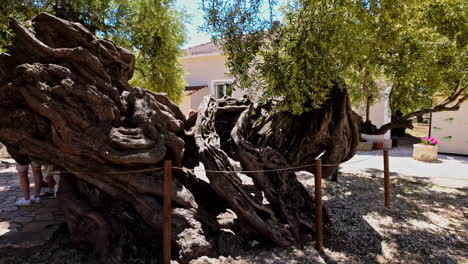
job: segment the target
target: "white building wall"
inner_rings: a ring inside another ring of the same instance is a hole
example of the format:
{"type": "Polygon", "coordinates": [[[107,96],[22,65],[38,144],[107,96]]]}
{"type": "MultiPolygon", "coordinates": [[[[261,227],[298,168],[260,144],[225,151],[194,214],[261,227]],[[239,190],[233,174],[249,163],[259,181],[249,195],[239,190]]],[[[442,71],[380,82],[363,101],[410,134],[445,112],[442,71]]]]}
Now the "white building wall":
{"type": "MultiPolygon", "coordinates": [[[[200,90],[190,95],[185,96],[179,105],[181,108],[183,113],[187,115],[190,109],[197,110],[204,96],[210,95],[215,96],[215,84],[221,82],[232,82],[233,79],[229,76],[225,65],[226,61],[226,57],[220,54],[212,54],[208,55],[192,56],[183,57],[182,64],[186,72],[185,79],[188,86],[208,85],[208,87],[200,90]]],[[[233,92],[232,97],[237,98],[241,98],[245,95],[245,91],[236,89],[233,92]]]]}
{"type": "Polygon", "coordinates": [[[211,92],[209,88],[204,88],[200,90],[199,90],[191,95],[191,109],[195,110],[196,111],[198,110],[199,106],[202,101],[204,97],[211,94],[211,92]]]}
{"type": "MultiPolygon", "coordinates": [[[[183,99],[180,105],[183,113],[187,115],[190,109],[197,110],[199,105],[202,101],[203,97],[210,94],[213,96],[215,95],[214,86],[216,82],[228,82],[233,80],[228,74],[228,70],[225,65],[226,61],[226,57],[220,54],[210,54],[208,55],[203,55],[187,56],[183,58],[182,63],[186,71],[186,75],[185,78],[188,86],[208,85],[208,88],[205,88],[190,95],[183,99]]],[[[379,127],[391,121],[391,115],[388,106],[388,96],[391,89],[389,85],[382,83],[382,85],[386,85],[388,86],[385,92],[382,101],[372,106],[370,110],[370,118],[373,124],[379,127]]],[[[385,141],[390,139],[390,131],[385,134],[373,136],[364,135],[362,136],[370,141],[385,141]]],[[[232,97],[237,98],[241,98],[246,94],[245,90],[237,89],[233,91],[232,97]]],[[[361,116],[365,117],[365,107],[357,109],[357,111],[361,116]]],[[[261,91],[257,91],[256,97],[260,96],[261,91]]]]}
{"type": "MultiPolygon", "coordinates": [[[[453,111],[437,112],[432,114],[431,127],[430,126],[431,136],[436,138],[439,142],[439,152],[447,153],[468,155],[468,102],[464,102],[458,111],[453,111]]],[[[437,103],[444,98],[436,98],[437,103]]]]}
{"type": "Polygon", "coordinates": [[[184,95],[184,96],[181,101],[180,101],[178,105],[180,109],[184,115],[188,116],[189,113],[191,109],[191,95],[184,95]]]}
{"type": "MultiPolygon", "coordinates": [[[[387,123],[391,122],[391,112],[389,108],[389,95],[392,87],[387,87],[383,94],[382,100],[376,104],[372,105],[369,112],[369,118],[373,124],[377,126],[378,128],[387,123]]],[[[391,138],[390,131],[382,135],[367,135],[363,134],[362,137],[370,142],[383,142],[387,141],[388,143],[391,138]]],[[[354,110],[365,119],[365,105],[354,110]]]]}
{"type": "Polygon", "coordinates": [[[214,80],[230,79],[227,75],[228,73],[225,68],[225,64],[226,60],[225,56],[217,54],[218,55],[200,56],[194,56],[192,57],[188,56],[183,58],[182,64],[186,71],[185,79],[188,85],[188,86],[209,85],[211,90],[211,81],[214,80]]]}

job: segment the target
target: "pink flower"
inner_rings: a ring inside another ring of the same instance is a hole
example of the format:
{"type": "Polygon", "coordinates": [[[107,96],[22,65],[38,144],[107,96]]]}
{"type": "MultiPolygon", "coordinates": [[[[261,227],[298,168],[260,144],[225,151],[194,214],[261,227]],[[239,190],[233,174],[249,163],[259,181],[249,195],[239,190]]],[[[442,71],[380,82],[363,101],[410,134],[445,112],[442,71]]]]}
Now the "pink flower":
{"type": "Polygon", "coordinates": [[[435,146],[436,145],[439,143],[437,139],[433,137],[424,137],[421,139],[421,143],[423,144],[435,146]]]}

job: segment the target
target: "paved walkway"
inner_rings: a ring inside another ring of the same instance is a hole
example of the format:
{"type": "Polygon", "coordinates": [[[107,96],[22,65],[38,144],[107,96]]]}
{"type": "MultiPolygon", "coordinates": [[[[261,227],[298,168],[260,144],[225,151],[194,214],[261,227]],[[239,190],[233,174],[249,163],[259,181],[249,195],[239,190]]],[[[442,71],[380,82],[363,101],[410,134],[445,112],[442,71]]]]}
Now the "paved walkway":
{"type": "MultiPolygon", "coordinates": [[[[51,199],[43,200],[39,203],[28,206],[16,206],[15,202],[23,197],[19,184],[19,179],[14,165],[7,168],[3,165],[0,165],[0,249],[30,249],[34,247],[40,246],[47,242],[63,221],[63,216],[59,210],[56,199],[51,199]]],[[[33,193],[33,185],[32,172],[29,171],[31,186],[31,193],[33,193]]]]}
{"type": "MultiPolygon", "coordinates": [[[[389,165],[390,167],[390,177],[394,177],[427,181],[440,186],[454,188],[468,188],[468,156],[463,156],[443,154],[438,154],[438,161],[429,162],[417,161],[412,158],[412,154],[413,150],[412,146],[402,146],[391,150],[390,151],[389,165]]],[[[340,173],[358,173],[373,176],[383,177],[383,152],[380,150],[359,152],[350,160],[340,166],[340,173]]]]}

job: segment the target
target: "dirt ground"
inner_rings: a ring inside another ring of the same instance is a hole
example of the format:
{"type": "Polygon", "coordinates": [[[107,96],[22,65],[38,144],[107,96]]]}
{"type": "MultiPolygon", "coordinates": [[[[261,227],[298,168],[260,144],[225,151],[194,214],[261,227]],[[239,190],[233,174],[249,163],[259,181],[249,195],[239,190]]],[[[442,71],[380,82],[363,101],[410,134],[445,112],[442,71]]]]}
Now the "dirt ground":
{"type": "MultiPolygon", "coordinates": [[[[314,242],[310,242],[301,247],[295,247],[279,249],[262,249],[257,246],[239,256],[215,259],[203,258],[193,263],[393,263],[468,263],[468,224],[467,220],[468,210],[468,190],[442,187],[413,178],[392,180],[392,204],[390,209],[383,207],[383,181],[380,176],[348,175],[341,175],[338,182],[325,182],[324,203],[331,217],[331,222],[327,224],[324,243],[325,251],[319,254],[314,248],[314,242]]],[[[77,250],[73,248],[63,227],[62,233],[49,245],[31,256],[0,258],[0,263],[85,263],[90,261],[77,250]]],[[[308,183],[312,182],[310,178],[302,178],[308,183]]],[[[313,185],[307,187],[312,191],[313,185]]]]}

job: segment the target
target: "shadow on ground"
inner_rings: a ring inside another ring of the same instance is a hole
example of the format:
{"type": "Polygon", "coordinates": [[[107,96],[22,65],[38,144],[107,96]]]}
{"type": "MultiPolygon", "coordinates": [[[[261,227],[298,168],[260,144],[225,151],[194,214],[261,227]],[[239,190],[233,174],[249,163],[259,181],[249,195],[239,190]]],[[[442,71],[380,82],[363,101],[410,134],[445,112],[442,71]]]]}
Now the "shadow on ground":
{"type": "MultiPolygon", "coordinates": [[[[384,200],[382,172],[378,170],[369,170],[365,174],[341,175],[339,182],[324,181],[324,204],[331,218],[331,222],[326,226],[325,239],[325,252],[319,253],[315,250],[313,241],[299,247],[265,249],[255,248],[232,258],[220,258],[208,263],[267,263],[271,264],[296,263],[445,263],[468,263],[468,223],[465,219],[468,212],[468,191],[437,186],[425,178],[415,177],[400,177],[396,174],[392,174],[392,208],[384,208],[384,200]]],[[[66,230],[62,230],[58,237],[31,256],[27,257],[6,257],[0,258],[1,263],[85,263],[87,258],[71,246],[66,230]]],[[[313,175],[300,179],[311,192],[313,192],[313,175]]]]}

